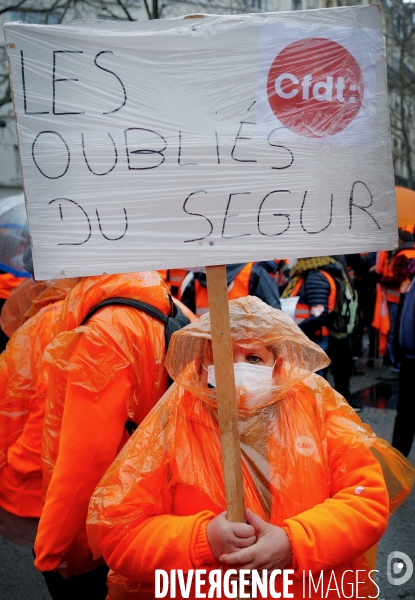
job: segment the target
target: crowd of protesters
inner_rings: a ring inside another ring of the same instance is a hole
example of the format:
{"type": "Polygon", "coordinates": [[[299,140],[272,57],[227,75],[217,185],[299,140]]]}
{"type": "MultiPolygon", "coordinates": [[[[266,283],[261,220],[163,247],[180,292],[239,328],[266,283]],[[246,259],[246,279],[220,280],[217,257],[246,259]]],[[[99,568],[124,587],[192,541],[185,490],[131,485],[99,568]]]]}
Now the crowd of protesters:
{"type": "MultiPolygon", "coordinates": [[[[349,383],[368,337],[367,369],[381,361],[399,377],[399,397],[392,445],[407,457],[414,438],[415,418],[411,372],[415,364],[415,252],[413,232],[400,230],[396,251],[234,264],[226,267],[243,458],[246,469],[244,484],[248,504],[247,523],[238,527],[226,521],[215,404],[215,378],[211,351],[208,289],[204,269],[178,269],[37,282],[0,273],[1,318],[0,391],[0,533],[14,543],[33,548],[35,566],[43,573],[52,598],[105,599],[110,581],[110,598],[134,598],[149,586],[155,568],[182,569],[239,565],[250,568],[337,569],[340,575],[349,569],[375,568],[367,554],[385,530],[388,511],[394,510],[409,493],[415,474],[409,463],[359,420],[360,405],[352,400],[349,383]],[[294,461],[288,448],[299,443],[308,445],[294,461]],[[341,551],[334,551],[330,539],[342,539],[341,551]],[[272,446],[286,458],[270,459],[272,446]],[[273,558],[265,565],[259,557],[265,553],[273,558]],[[334,391],[326,380],[331,368],[334,391]],[[327,488],[327,465],[330,464],[330,482],[327,488]],[[316,543],[309,547],[310,531],[316,543]]],[[[25,254],[25,268],[34,274],[30,251],[25,254]]],[[[373,591],[368,577],[366,591],[373,591]]]]}
{"type": "MultiPolygon", "coordinates": [[[[298,297],[294,317],[301,330],[327,353],[331,360],[331,366],[318,373],[326,378],[330,367],[334,383],[334,388],[346,399],[356,412],[362,412],[362,405],[351,398],[350,377],[363,374],[361,357],[365,354],[363,366],[373,370],[377,361],[389,368],[399,381],[399,397],[392,445],[408,457],[415,434],[415,403],[412,399],[411,367],[415,365],[415,322],[407,322],[409,310],[415,302],[411,293],[407,296],[415,271],[414,233],[401,229],[399,233],[399,245],[395,251],[334,256],[329,256],[229,265],[227,269],[229,300],[250,294],[256,296],[275,308],[281,308],[280,298],[298,297]],[[335,316],[342,310],[346,312],[342,331],[334,330],[333,323],[335,316]],[[407,299],[405,325],[401,317],[405,299],[407,299]],[[367,335],[368,349],[364,354],[363,337],[367,335]]],[[[163,272],[163,277],[173,294],[199,316],[209,310],[205,273],[177,269],[163,272]]]]}

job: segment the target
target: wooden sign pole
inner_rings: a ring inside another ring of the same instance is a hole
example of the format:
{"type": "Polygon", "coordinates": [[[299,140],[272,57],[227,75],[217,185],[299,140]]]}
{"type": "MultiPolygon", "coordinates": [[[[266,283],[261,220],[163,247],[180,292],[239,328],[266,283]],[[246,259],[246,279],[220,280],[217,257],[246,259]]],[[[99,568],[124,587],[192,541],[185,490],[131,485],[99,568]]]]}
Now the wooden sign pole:
{"type": "Polygon", "coordinates": [[[239,431],[234,373],[234,366],[229,311],[226,269],[224,265],[206,267],[207,284],[215,373],[219,423],[228,521],[246,523],[239,431]]]}

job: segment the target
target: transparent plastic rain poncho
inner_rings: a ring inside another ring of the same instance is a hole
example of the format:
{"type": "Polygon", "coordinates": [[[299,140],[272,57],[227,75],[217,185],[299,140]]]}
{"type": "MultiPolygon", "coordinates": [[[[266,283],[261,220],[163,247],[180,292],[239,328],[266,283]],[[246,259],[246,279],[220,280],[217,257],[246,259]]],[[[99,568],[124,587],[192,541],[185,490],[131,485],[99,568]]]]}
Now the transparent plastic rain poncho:
{"type": "MultiPolygon", "coordinates": [[[[242,389],[237,390],[240,435],[246,505],[270,522],[279,525],[286,519],[304,512],[331,497],[337,481],[348,469],[352,470],[369,448],[382,465],[389,494],[390,512],[394,511],[409,493],[414,481],[414,470],[408,461],[362,422],[341,396],[336,393],[325,380],[312,373],[330,364],[328,358],[320,348],[308,339],[288,316],[252,296],[229,302],[232,339],[234,344],[249,348],[265,345],[272,350],[276,359],[271,393],[265,398],[258,383],[259,403],[252,397],[249,403],[242,389]],[[341,459],[347,449],[347,458],[341,459]]],[[[211,341],[209,313],[173,335],[166,359],[167,370],[176,383],[166,393],[127,444],[100,483],[91,499],[88,523],[89,540],[96,555],[108,559],[117,540],[125,546],[135,526],[150,517],[166,514],[191,515],[205,509],[218,513],[225,508],[225,501],[215,391],[201,384],[202,363],[211,362],[211,341]]],[[[122,572],[110,577],[114,590],[109,598],[116,598],[119,587],[132,593],[137,582],[125,580],[122,572]]],[[[350,562],[353,568],[365,568],[374,562],[363,555],[368,547],[350,562]]],[[[152,581],[147,572],[140,581],[152,581]]]]}
{"type": "Polygon", "coordinates": [[[1,310],[0,323],[2,329],[10,338],[18,327],[40,311],[44,307],[57,300],[63,299],[70,290],[77,282],[79,278],[71,278],[60,280],[35,281],[31,278],[24,281],[16,288],[11,293],[1,310]]]}
{"type": "Polygon", "coordinates": [[[21,325],[23,316],[31,306],[33,298],[44,288],[44,282],[34,282],[32,278],[29,278],[19,284],[11,293],[9,297],[4,304],[1,310],[0,317],[0,326],[6,335],[10,338],[19,326],[21,325]]]}
{"type": "Polygon", "coordinates": [[[54,279],[42,282],[36,282],[36,284],[31,295],[32,302],[30,307],[24,315],[23,318],[23,322],[25,322],[30,318],[35,315],[43,308],[51,303],[65,298],[75,285],[80,282],[82,278],[76,278],[54,279]]]}
{"type": "MultiPolygon", "coordinates": [[[[41,292],[34,299],[31,307],[26,315],[24,324],[17,329],[9,341],[6,348],[0,356],[0,467],[7,463],[7,451],[18,439],[21,435],[31,410],[38,410],[39,403],[44,403],[44,397],[39,398],[37,394],[37,385],[40,374],[39,365],[45,348],[52,339],[52,323],[39,313],[42,309],[64,299],[78,280],[72,279],[55,280],[34,284],[33,291],[41,292]]],[[[40,452],[40,432],[38,444],[40,452]]]]}

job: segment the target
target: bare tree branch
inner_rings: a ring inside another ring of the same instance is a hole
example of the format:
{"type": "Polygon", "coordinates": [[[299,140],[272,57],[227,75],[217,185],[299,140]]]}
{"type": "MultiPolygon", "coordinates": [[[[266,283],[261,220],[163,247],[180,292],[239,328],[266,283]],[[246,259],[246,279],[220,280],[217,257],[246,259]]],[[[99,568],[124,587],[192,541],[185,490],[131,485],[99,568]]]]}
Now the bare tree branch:
{"type": "Polygon", "coordinates": [[[133,21],[135,20],[131,15],[126,6],[121,0],[117,0],[117,3],[121,8],[125,14],[127,16],[128,20],[133,21]]]}
{"type": "Polygon", "coordinates": [[[0,107],[1,107],[11,102],[12,100],[10,86],[9,82],[7,80],[7,85],[0,98],[0,107]]]}
{"type": "Polygon", "coordinates": [[[143,0],[147,14],[149,20],[151,20],[151,14],[147,0],[143,0]]]}
{"type": "Polygon", "coordinates": [[[0,8],[0,14],[5,14],[3,13],[9,12],[13,10],[17,10],[21,8],[26,4],[27,4],[27,0],[19,0],[21,1],[13,2],[0,8]]]}

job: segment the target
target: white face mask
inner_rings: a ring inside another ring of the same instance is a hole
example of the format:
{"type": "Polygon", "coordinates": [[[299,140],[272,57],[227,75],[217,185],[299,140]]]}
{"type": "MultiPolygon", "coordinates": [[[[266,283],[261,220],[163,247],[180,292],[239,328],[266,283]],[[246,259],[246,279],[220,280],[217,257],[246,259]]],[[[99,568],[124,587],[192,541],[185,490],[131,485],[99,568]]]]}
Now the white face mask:
{"type": "MultiPolygon", "coordinates": [[[[235,382],[238,396],[237,401],[239,410],[251,410],[268,402],[273,394],[273,370],[275,365],[272,367],[262,365],[258,365],[242,362],[234,363],[234,368],[235,382]]],[[[213,364],[207,367],[208,373],[208,382],[212,387],[216,387],[216,380],[213,364]]]]}
{"type": "MultiPolygon", "coordinates": [[[[261,383],[272,382],[273,367],[263,365],[259,365],[243,362],[234,363],[234,369],[235,383],[236,387],[244,387],[247,389],[261,383]]],[[[212,387],[216,387],[216,380],[215,376],[214,365],[210,365],[207,367],[208,373],[208,382],[212,387]]]]}

